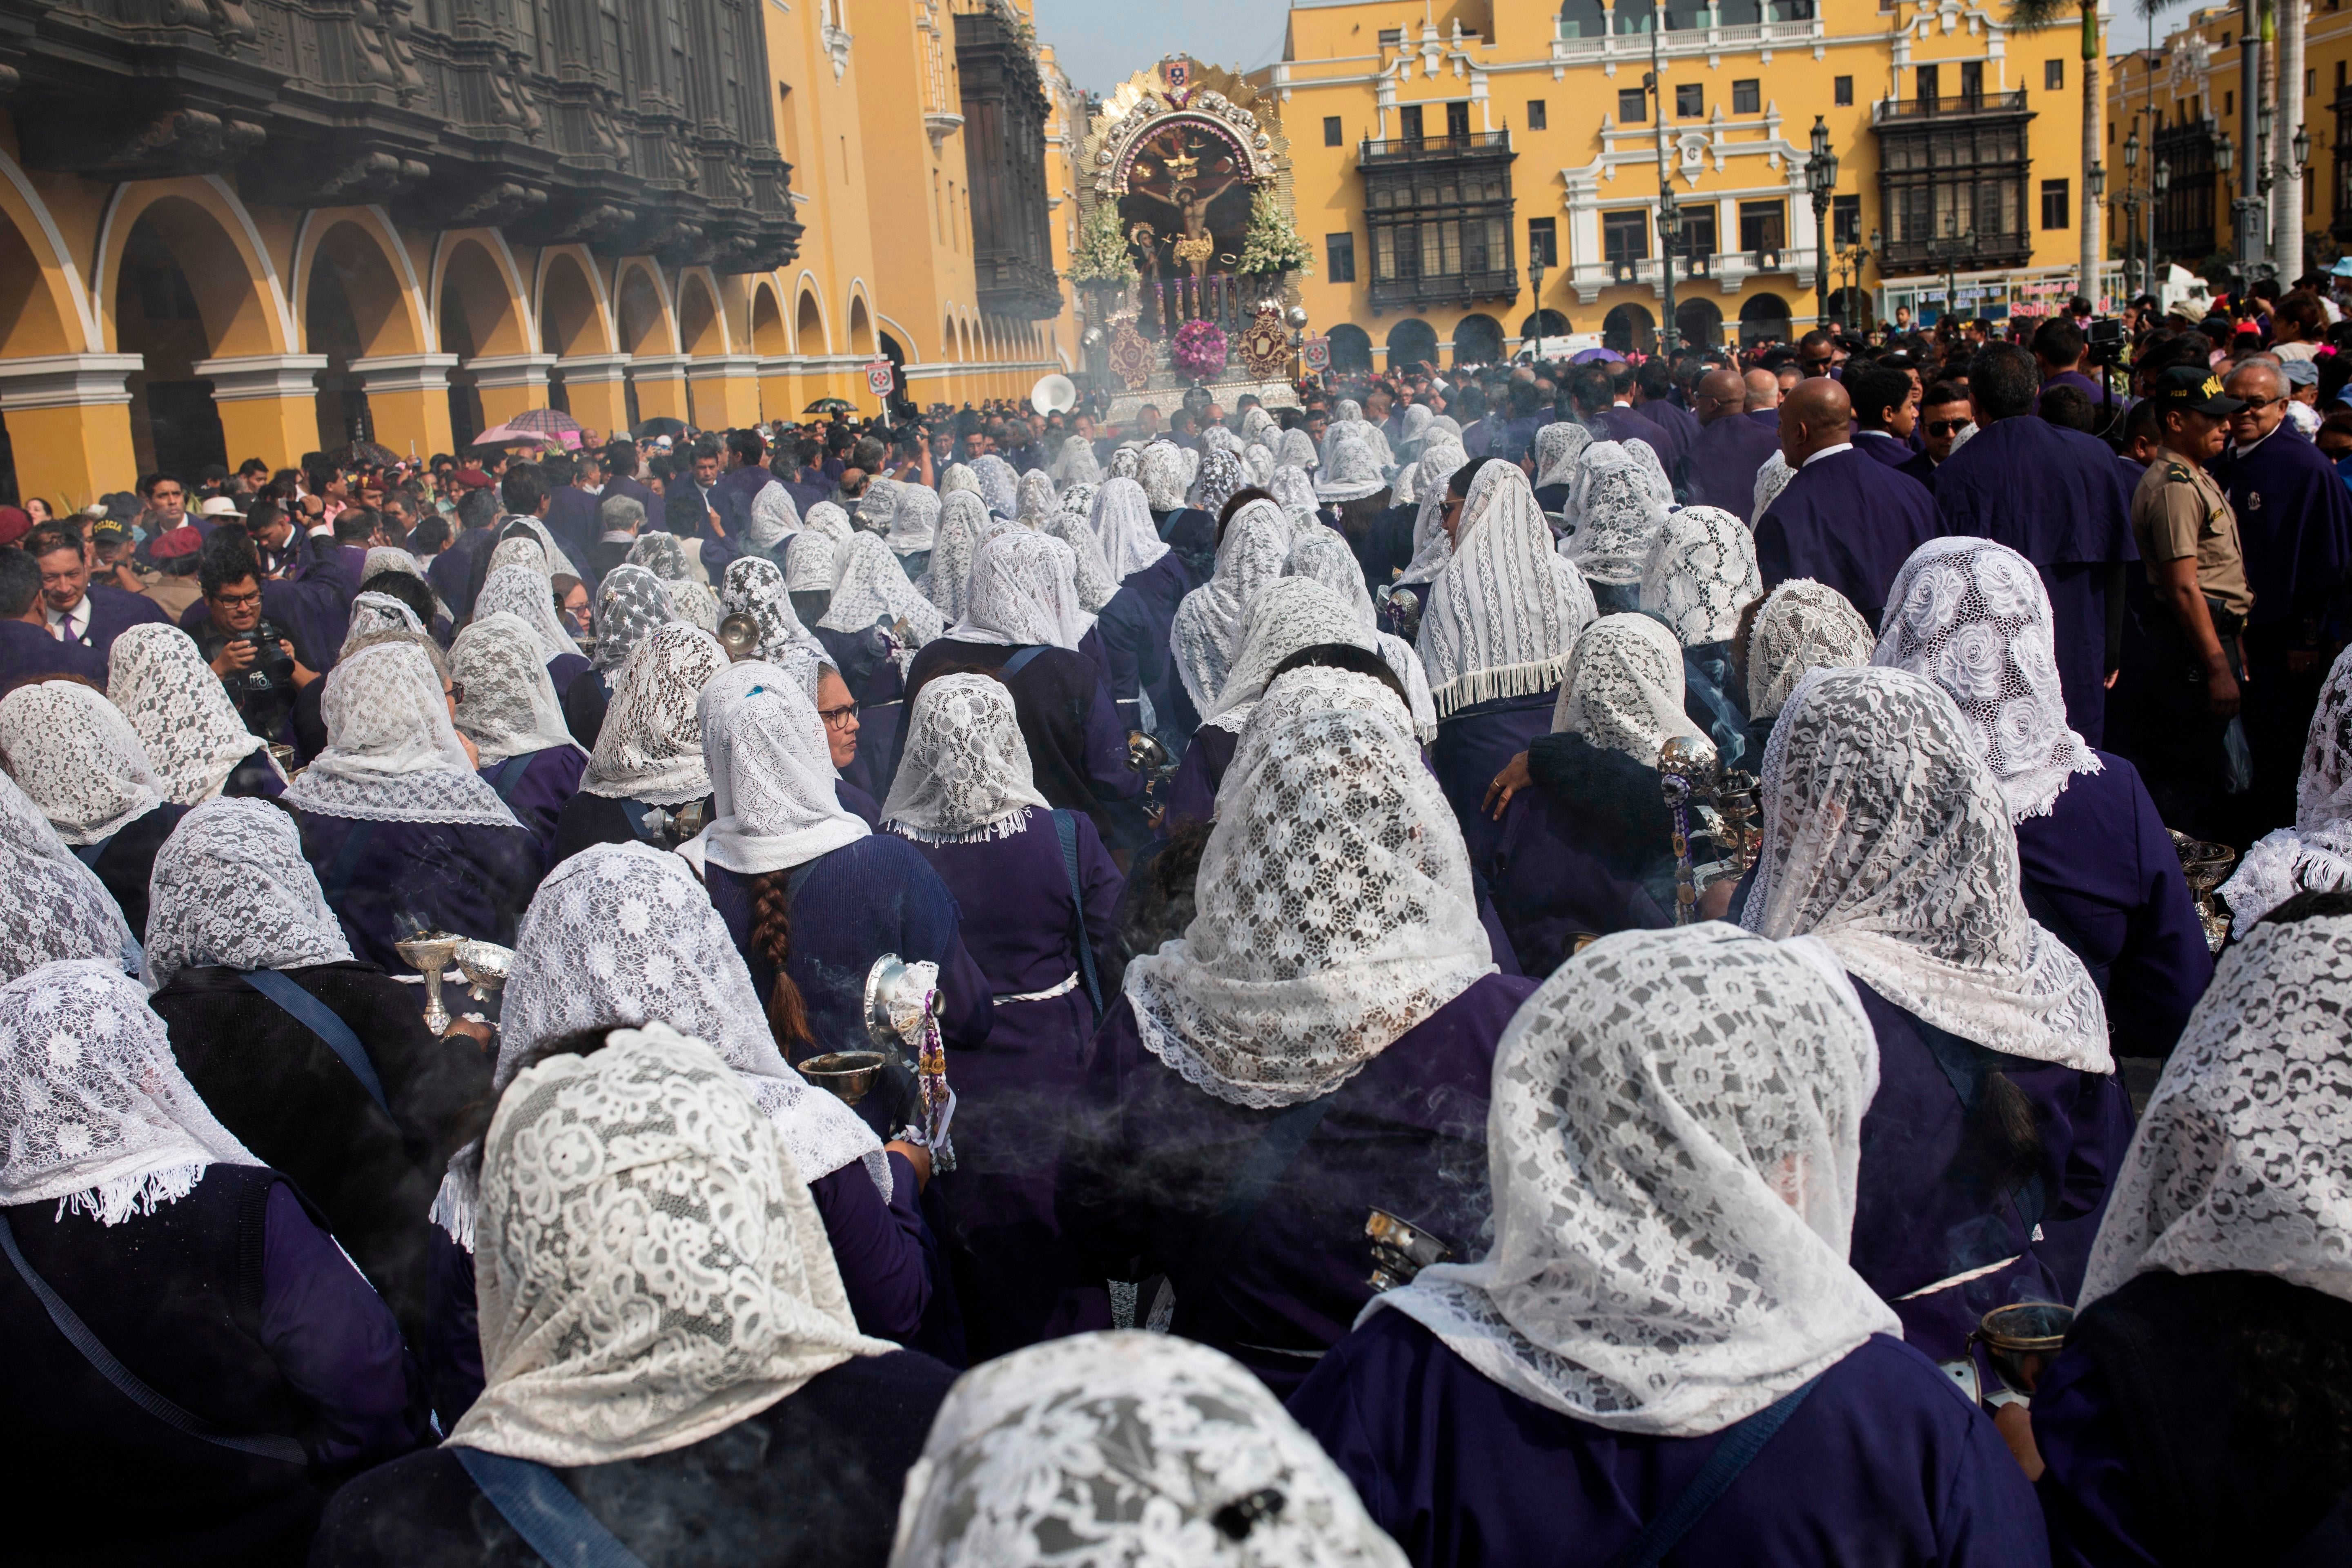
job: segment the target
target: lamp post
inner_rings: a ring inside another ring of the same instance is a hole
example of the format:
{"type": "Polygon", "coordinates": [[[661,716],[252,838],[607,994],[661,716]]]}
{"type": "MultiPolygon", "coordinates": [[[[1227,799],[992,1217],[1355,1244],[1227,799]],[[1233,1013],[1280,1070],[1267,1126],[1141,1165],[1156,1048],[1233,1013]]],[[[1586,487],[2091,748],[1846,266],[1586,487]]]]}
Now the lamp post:
{"type": "MultiPolygon", "coordinates": [[[[2261,245],[2260,216],[2263,198],[2254,189],[2260,179],[2268,177],[2249,170],[2249,177],[2231,204],[2233,232],[2236,241],[2236,269],[2242,286],[2252,284],[2261,276],[2257,256],[2261,245]]],[[[2239,149],[2226,129],[2218,132],[2213,150],[2214,165],[2226,183],[2235,167],[2239,149]]]]}
{"type": "Polygon", "coordinates": [[[2152,293],[2156,290],[2153,274],[2155,248],[2154,242],[2155,225],[2169,186],[2171,174],[2168,160],[2158,156],[2151,174],[2151,206],[2144,262],[2147,291],[2152,293]]]}
{"type": "Polygon", "coordinates": [[[1538,342],[1546,336],[1545,309],[1541,302],[1541,288],[1547,267],[1546,259],[1538,253],[1531,256],[1528,270],[1532,298],[1532,315],[1534,322],[1534,336],[1538,342]]]}
{"type": "Polygon", "coordinates": [[[1805,174],[1816,225],[1817,326],[1825,328],[1829,325],[1828,297],[1830,266],[1832,246],[1829,216],[1838,176],[1838,160],[1831,149],[1830,137],[1823,117],[1818,114],[1811,133],[1810,156],[1805,174]]]}
{"type": "Polygon", "coordinates": [[[1944,297],[1945,315],[1958,310],[1956,270],[1958,263],[1975,258],[1978,248],[1978,240],[1972,230],[1961,235],[1951,234],[1948,231],[1944,237],[1930,241],[1927,248],[1930,267],[1944,271],[1947,284],[1944,297]]]}
{"type": "Polygon", "coordinates": [[[2136,123],[2125,141],[2123,151],[2126,182],[2122,200],[2126,215],[2126,289],[2135,298],[2147,291],[2145,273],[2138,275],[2139,288],[2134,289],[2135,271],[2139,260],[2139,219],[2142,199],[2138,187],[2137,172],[2142,148],[2136,123]]]}
{"type": "MultiPolygon", "coordinates": [[[[2105,165],[2101,162],[2094,162],[2086,172],[2087,196],[2093,207],[2103,205],[2106,179],[2105,165]]],[[[2095,266],[2088,276],[2081,279],[2080,294],[2095,301],[2100,298],[2098,268],[2095,266]]]]}
{"type": "Polygon", "coordinates": [[[1653,0],[1651,28],[1651,68],[1643,81],[1652,97],[1660,196],[1657,222],[1661,238],[1660,261],[1664,318],[1657,339],[1660,351],[1670,355],[1676,343],[1674,258],[1679,236],[1679,208],[1674,195],[1664,124],[1662,38],[1665,18],[1664,0],[1653,0]]]}

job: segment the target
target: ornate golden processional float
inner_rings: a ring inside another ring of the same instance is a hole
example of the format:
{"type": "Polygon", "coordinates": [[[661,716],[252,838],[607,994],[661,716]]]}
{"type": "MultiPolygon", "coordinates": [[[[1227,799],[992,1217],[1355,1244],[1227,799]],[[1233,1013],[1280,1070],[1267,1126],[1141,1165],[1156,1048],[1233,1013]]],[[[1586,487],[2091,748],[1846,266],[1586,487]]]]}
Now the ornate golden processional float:
{"type": "Polygon", "coordinates": [[[1167,406],[1197,386],[1230,411],[1238,395],[1255,394],[1270,407],[1296,406],[1295,378],[1307,318],[1293,278],[1313,263],[1296,230],[1290,160],[1275,99],[1231,71],[1179,55],[1129,78],[1093,116],[1081,149],[1080,237],[1067,271],[1081,291],[1088,377],[1114,393],[1109,420],[1124,424],[1146,402],[1167,406]]]}

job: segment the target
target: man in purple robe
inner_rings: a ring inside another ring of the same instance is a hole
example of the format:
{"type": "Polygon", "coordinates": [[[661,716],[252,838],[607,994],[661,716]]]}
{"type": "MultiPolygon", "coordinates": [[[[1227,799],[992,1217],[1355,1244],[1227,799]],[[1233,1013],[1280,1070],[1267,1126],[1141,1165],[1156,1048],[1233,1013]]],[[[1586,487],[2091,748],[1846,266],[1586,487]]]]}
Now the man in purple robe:
{"type": "MultiPolygon", "coordinates": [[[[1717,507],[1751,524],[1757,472],[1779,448],[1778,415],[1774,408],[1748,413],[1748,386],[1739,372],[1727,368],[1709,373],[1698,384],[1696,395],[1698,433],[1691,447],[1685,468],[1692,504],[1717,507]]],[[[1776,381],[1770,390],[1776,404],[1778,396],[1776,381]]]]}
{"type": "Polygon", "coordinates": [[[1659,428],[1675,449],[1675,457],[1665,464],[1669,475],[1686,475],[1685,463],[1692,447],[1700,433],[1700,423],[1692,411],[1673,401],[1673,373],[1664,356],[1653,356],[1632,377],[1630,407],[1659,428]]]}
{"type": "Polygon", "coordinates": [[[0,547],[0,690],[24,680],[58,675],[78,676],[102,687],[107,680],[108,660],[78,642],[59,640],[47,630],[40,572],[33,558],[22,550],[0,547]]]}
{"type": "Polygon", "coordinates": [[[1596,440],[1642,441],[1655,451],[1670,479],[1677,478],[1677,464],[1683,455],[1671,437],[1659,426],[1643,417],[1627,403],[1619,401],[1609,364],[1593,363],[1574,367],[1568,377],[1570,400],[1580,421],[1592,430],[1596,440]]]}
{"type": "Polygon", "coordinates": [[[2083,330],[2069,317],[2056,317],[2043,322],[2032,336],[2032,353],[2042,376],[2042,391],[2056,387],[2071,387],[2082,392],[2096,405],[2104,395],[2099,384],[2081,372],[2087,342],[2083,330]]]}
{"type": "Polygon", "coordinates": [[[1969,392],[1977,434],[1953,452],[1937,472],[1934,497],[1945,533],[1990,538],[2016,549],[2035,565],[2051,596],[2058,666],[2070,726],[2095,747],[2104,736],[2106,677],[2116,668],[2125,567],[2138,559],[2131,536],[2128,500],[2110,449],[2095,438],[2031,416],[2040,384],[2033,358],[2016,345],[1995,344],[1970,363],[1969,392]]]}
{"type": "Polygon", "coordinates": [[[1855,448],[1889,468],[1901,469],[1916,456],[1908,443],[1918,416],[1917,386],[1908,371],[1874,363],[1848,365],[1842,381],[1853,407],[1855,448]]]}
{"type": "Polygon", "coordinates": [[[2352,568],[2352,493],[2316,447],[2284,426],[2289,389],[2277,367],[2258,361],[2242,366],[2227,379],[2226,392],[2243,405],[2230,419],[2231,443],[2212,470],[2237,514],[2242,550],[2254,604],[2241,637],[2249,674],[2242,710],[2254,766],[2252,835],[2292,823],[2307,726],[2329,663],[2327,624],[2342,601],[2347,568],[2352,568]]]}
{"type": "Polygon", "coordinates": [[[1755,525],[1757,557],[1765,594],[1788,579],[1811,578],[1837,590],[1875,627],[1895,574],[1914,550],[1938,533],[1934,498],[1916,481],[1857,452],[1849,437],[1852,403],[1841,384],[1823,376],[1801,381],[1780,407],[1781,453],[1795,475],[1755,525]]]}
{"type": "Polygon", "coordinates": [[[132,625],[167,619],[150,598],[91,580],[91,553],[73,527],[47,522],[26,534],[23,547],[38,569],[46,632],[52,637],[93,652],[102,668],[114,638],[132,625]]]}
{"type": "Polygon", "coordinates": [[[577,564],[581,564],[583,552],[596,542],[598,532],[596,514],[603,492],[599,481],[602,470],[598,456],[593,449],[575,458],[562,454],[551,455],[541,462],[542,476],[548,479],[551,487],[544,521],[561,549],[577,564]]]}

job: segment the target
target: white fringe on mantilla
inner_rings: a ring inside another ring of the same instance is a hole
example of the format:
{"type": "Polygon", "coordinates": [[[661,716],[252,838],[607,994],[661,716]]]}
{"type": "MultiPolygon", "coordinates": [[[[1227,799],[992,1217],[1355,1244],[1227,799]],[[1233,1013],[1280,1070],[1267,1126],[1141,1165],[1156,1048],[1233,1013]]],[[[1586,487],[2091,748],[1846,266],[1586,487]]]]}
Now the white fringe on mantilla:
{"type": "Polygon", "coordinates": [[[211,1162],[200,1161],[125,1177],[60,1198],[55,1217],[60,1219],[68,1212],[87,1213],[105,1226],[111,1226],[135,1215],[152,1213],[164,1205],[186,1197],[199,1183],[211,1162]]]}
{"type": "Polygon", "coordinates": [[[886,819],[882,826],[893,834],[918,842],[938,845],[969,844],[1014,837],[1027,828],[1031,813],[1041,809],[1024,804],[1012,812],[970,829],[952,833],[944,833],[918,828],[898,819],[886,819]]]}
{"type": "Polygon", "coordinates": [[[1457,710],[1497,699],[1531,695],[1555,690],[1564,680],[1571,658],[1563,656],[1545,660],[1471,671],[1452,680],[1432,693],[1433,705],[1441,720],[1450,716],[1457,710]]]}

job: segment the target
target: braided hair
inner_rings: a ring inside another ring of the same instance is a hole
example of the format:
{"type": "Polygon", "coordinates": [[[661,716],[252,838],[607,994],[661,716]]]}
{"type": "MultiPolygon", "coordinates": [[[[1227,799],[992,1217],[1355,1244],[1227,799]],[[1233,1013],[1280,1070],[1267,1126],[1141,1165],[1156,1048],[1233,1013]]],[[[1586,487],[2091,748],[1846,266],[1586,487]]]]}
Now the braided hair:
{"type": "Polygon", "coordinates": [[[767,1016],[772,1035],[782,1050],[814,1043],[801,991],[786,971],[791,950],[789,869],[761,873],[750,879],[752,943],[775,970],[767,1003],[767,1016]]]}

